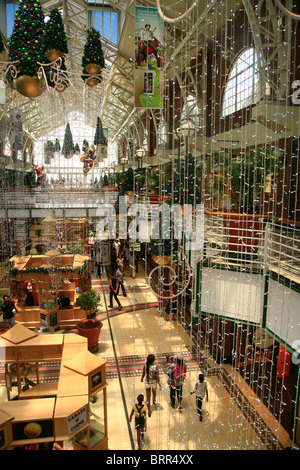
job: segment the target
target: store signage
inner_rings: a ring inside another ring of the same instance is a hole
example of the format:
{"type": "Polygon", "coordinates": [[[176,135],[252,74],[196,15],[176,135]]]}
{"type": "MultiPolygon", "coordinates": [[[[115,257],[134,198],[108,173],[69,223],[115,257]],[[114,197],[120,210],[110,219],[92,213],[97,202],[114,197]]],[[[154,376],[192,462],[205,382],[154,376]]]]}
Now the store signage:
{"type": "Polygon", "coordinates": [[[292,103],[296,105],[300,104],[300,80],[295,80],[294,82],[293,80],[292,87],[293,89],[297,89],[292,93],[291,97],[292,103]]]}
{"type": "Polygon", "coordinates": [[[72,434],[73,432],[77,430],[87,422],[87,406],[84,406],[84,407],[78,410],[68,417],[67,422],[68,430],[68,434],[72,434]]]}

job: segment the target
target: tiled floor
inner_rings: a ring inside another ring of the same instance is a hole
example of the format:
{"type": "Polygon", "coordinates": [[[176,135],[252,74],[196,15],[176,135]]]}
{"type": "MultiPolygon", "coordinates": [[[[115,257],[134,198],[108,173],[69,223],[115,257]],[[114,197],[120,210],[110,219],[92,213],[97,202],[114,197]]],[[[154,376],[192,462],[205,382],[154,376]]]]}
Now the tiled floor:
{"type": "MultiPolygon", "coordinates": [[[[132,450],[136,448],[136,435],[134,427],[134,418],[130,424],[128,418],[137,395],[144,392],[144,385],[141,381],[142,368],[148,354],[153,352],[160,367],[161,390],[158,390],[156,404],[152,406],[152,416],[147,419],[147,431],[143,449],[150,450],[193,450],[268,449],[282,449],[290,444],[288,435],[236,371],[229,365],[222,367],[209,359],[203,350],[197,353],[205,358],[209,395],[209,401],[203,401],[203,421],[199,422],[196,411],[195,396],[190,394],[200,371],[195,355],[195,347],[190,336],[177,320],[168,322],[158,315],[157,299],[148,287],[143,271],[139,273],[134,280],[130,277],[124,277],[128,297],[119,297],[124,309],[120,312],[117,308],[109,309],[108,284],[106,275],[93,280],[93,285],[101,294],[98,318],[103,322],[97,355],[107,360],[106,364],[108,388],[108,429],[110,450],[132,450]],[[171,352],[183,352],[188,365],[187,375],[183,391],[183,412],[171,408],[169,402],[169,393],[165,371],[166,357],[171,352]]],[[[0,400],[6,400],[5,386],[0,388],[0,400]]],[[[92,412],[97,416],[98,402],[91,404],[92,412]]]]}
{"type": "Polygon", "coordinates": [[[288,435],[234,369],[229,366],[221,367],[212,362],[207,357],[208,371],[209,402],[205,400],[203,405],[204,417],[202,423],[198,420],[195,403],[195,396],[189,393],[192,389],[200,371],[192,353],[193,344],[190,336],[176,320],[167,322],[158,315],[157,300],[148,287],[142,272],[134,280],[130,277],[124,277],[128,293],[127,298],[119,297],[124,309],[120,313],[117,308],[108,310],[109,318],[106,317],[105,308],[108,303],[108,288],[106,276],[94,281],[94,285],[101,294],[103,328],[101,332],[98,355],[107,359],[108,389],[109,443],[110,450],[129,450],[136,447],[136,436],[134,428],[134,418],[130,425],[127,420],[137,394],[144,393],[144,385],[141,381],[141,370],[147,355],[153,352],[160,367],[162,388],[158,392],[151,418],[147,418],[147,433],[143,448],[149,450],[191,450],[214,449],[224,450],[235,449],[281,449],[291,444],[288,435]],[[179,351],[185,353],[188,364],[188,372],[184,387],[183,412],[170,408],[165,363],[167,353],[179,351]],[[117,359],[113,365],[115,354],[117,359]]]}

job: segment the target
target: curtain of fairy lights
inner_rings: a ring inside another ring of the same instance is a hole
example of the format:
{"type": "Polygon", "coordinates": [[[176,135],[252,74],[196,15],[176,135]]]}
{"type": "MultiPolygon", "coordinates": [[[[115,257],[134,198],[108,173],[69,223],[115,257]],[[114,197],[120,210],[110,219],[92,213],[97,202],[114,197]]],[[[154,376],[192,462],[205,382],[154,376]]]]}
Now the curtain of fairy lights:
{"type": "MultiPolygon", "coordinates": [[[[206,214],[204,261],[200,265],[200,279],[194,293],[195,300],[200,298],[200,309],[198,313],[197,358],[210,382],[210,390],[214,399],[210,401],[208,421],[203,425],[209,448],[279,448],[284,445],[280,439],[280,426],[274,429],[270,426],[274,416],[282,427],[286,426],[285,418],[292,407],[291,396],[298,396],[297,375],[291,363],[291,385],[287,386],[288,379],[278,378],[279,342],[275,342],[276,332],[281,331],[282,342],[291,335],[291,329],[300,327],[285,297],[277,307],[279,318],[268,318],[268,312],[277,308],[272,297],[268,304],[265,299],[271,295],[265,282],[271,278],[277,278],[271,294],[280,293],[279,277],[286,276],[286,286],[291,287],[291,274],[297,279],[297,223],[298,151],[299,129],[295,125],[289,134],[286,130],[285,120],[290,110],[290,89],[281,83],[286,69],[291,77],[296,77],[296,22],[272,5],[263,3],[256,8],[247,1],[229,5],[221,1],[212,9],[204,27],[191,12],[174,29],[173,49],[179,42],[183,42],[193,27],[193,38],[180,51],[176,68],[199,74],[197,78],[201,84],[201,95],[197,96],[205,128],[204,137],[197,139],[197,163],[202,169],[202,193],[206,214]],[[195,71],[186,59],[191,52],[193,41],[197,43],[198,52],[195,71]],[[250,227],[232,220],[231,214],[240,212],[242,220],[250,219],[250,227]],[[266,407],[268,412],[265,419],[253,421],[253,412],[262,413],[266,407]],[[229,298],[229,286],[236,283],[235,300],[229,298]],[[282,36],[291,43],[291,50],[282,49],[282,36]],[[262,327],[269,327],[266,343],[262,343],[262,327]],[[278,25],[281,31],[274,52],[274,36],[278,25]],[[227,415],[222,415],[223,403],[227,403],[227,415]],[[242,377],[237,393],[236,379],[242,377]],[[268,434],[268,425],[273,430],[274,436],[268,434]],[[260,314],[252,314],[255,308],[260,314]],[[264,236],[268,227],[268,237],[264,236]]],[[[188,83],[173,74],[173,104],[178,97],[174,88],[177,81],[181,95],[188,95],[188,83]]],[[[181,434],[179,422],[176,431],[169,429],[169,441],[181,434]]],[[[172,111],[172,120],[178,123],[179,107],[174,105],[172,111]]],[[[292,422],[290,432],[295,436],[296,418],[292,422]]],[[[161,183],[165,182],[165,172],[160,168],[161,183]]],[[[177,165],[173,156],[172,164],[174,173],[177,165]]],[[[187,113],[182,104],[181,114],[187,113]]],[[[197,449],[196,438],[192,445],[197,449]]],[[[187,423],[191,418],[187,412],[187,423]]]]}

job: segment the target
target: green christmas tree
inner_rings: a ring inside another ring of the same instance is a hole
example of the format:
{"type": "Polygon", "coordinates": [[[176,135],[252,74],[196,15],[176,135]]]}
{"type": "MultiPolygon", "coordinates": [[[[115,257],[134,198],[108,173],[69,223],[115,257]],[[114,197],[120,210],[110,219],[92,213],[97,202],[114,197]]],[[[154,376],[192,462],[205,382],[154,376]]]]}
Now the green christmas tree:
{"type": "Polygon", "coordinates": [[[64,28],[63,21],[61,14],[58,8],[53,8],[50,13],[49,18],[45,25],[45,48],[47,56],[51,60],[48,55],[47,51],[56,50],[60,51],[61,55],[68,53],[68,48],[66,36],[64,28]]]}
{"type": "Polygon", "coordinates": [[[100,117],[97,118],[97,123],[96,130],[94,138],[94,144],[97,145],[106,145],[107,143],[105,136],[104,136],[102,124],[100,117]]]}
{"type": "MultiPolygon", "coordinates": [[[[86,80],[88,74],[92,74],[99,73],[101,69],[105,67],[105,63],[103,51],[101,41],[101,37],[99,32],[94,29],[96,28],[90,28],[87,33],[87,41],[84,47],[84,53],[82,59],[83,74],[82,76],[83,80],[86,80]],[[89,66],[98,66],[98,70],[89,70],[89,66]]],[[[99,82],[100,82],[102,77],[98,76],[99,82]]]]}
{"type": "Polygon", "coordinates": [[[79,143],[76,143],[74,149],[75,153],[78,154],[80,153],[80,148],[78,144],[79,143]]]}
{"type": "Polygon", "coordinates": [[[4,44],[1,31],[0,32],[0,52],[1,54],[4,50],[4,44]]]}
{"type": "Polygon", "coordinates": [[[89,144],[87,140],[85,138],[82,145],[82,149],[85,153],[88,149],[89,147],[89,144]]]}
{"type": "Polygon", "coordinates": [[[17,76],[26,75],[35,76],[40,66],[37,62],[46,63],[47,59],[45,53],[44,30],[44,15],[39,0],[21,0],[17,12],[15,13],[14,26],[12,34],[9,43],[9,57],[11,61],[20,61],[16,64],[17,72],[17,76]]]}
{"type": "Polygon", "coordinates": [[[50,163],[50,159],[54,157],[55,148],[55,144],[51,141],[48,140],[45,145],[44,149],[45,153],[45,163],[48,164],[50,163]]]}
{"type": "Polygon", "coordinates": [[[59,140],[57,139],[59,138],[56,138],[55,145],[55,152],[59,153],[61,149],[59,140]]]}
{"type": "Polygon", "coordinates": [[[67,123],[65,131],[64,142],[63,141],[62,153],[66,158],[70,158],[73,154],[74,150],[74,146],[72,134],[69,123],[67,123]]]}

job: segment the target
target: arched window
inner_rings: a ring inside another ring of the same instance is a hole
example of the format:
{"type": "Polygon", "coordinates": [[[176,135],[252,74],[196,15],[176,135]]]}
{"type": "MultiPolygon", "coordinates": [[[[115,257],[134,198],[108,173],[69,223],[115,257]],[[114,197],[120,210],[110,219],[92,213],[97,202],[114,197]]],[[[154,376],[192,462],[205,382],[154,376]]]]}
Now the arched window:
{"type": "Polygon", "coordinates": [[[234,63],[228,77],[225,89],[222,106],[222,117],[226,116],[245,107],[257,102],[259,98],[259,75],[257,65],[257,55],[254,48],[249,48],[240,54],[234,63]]]}

